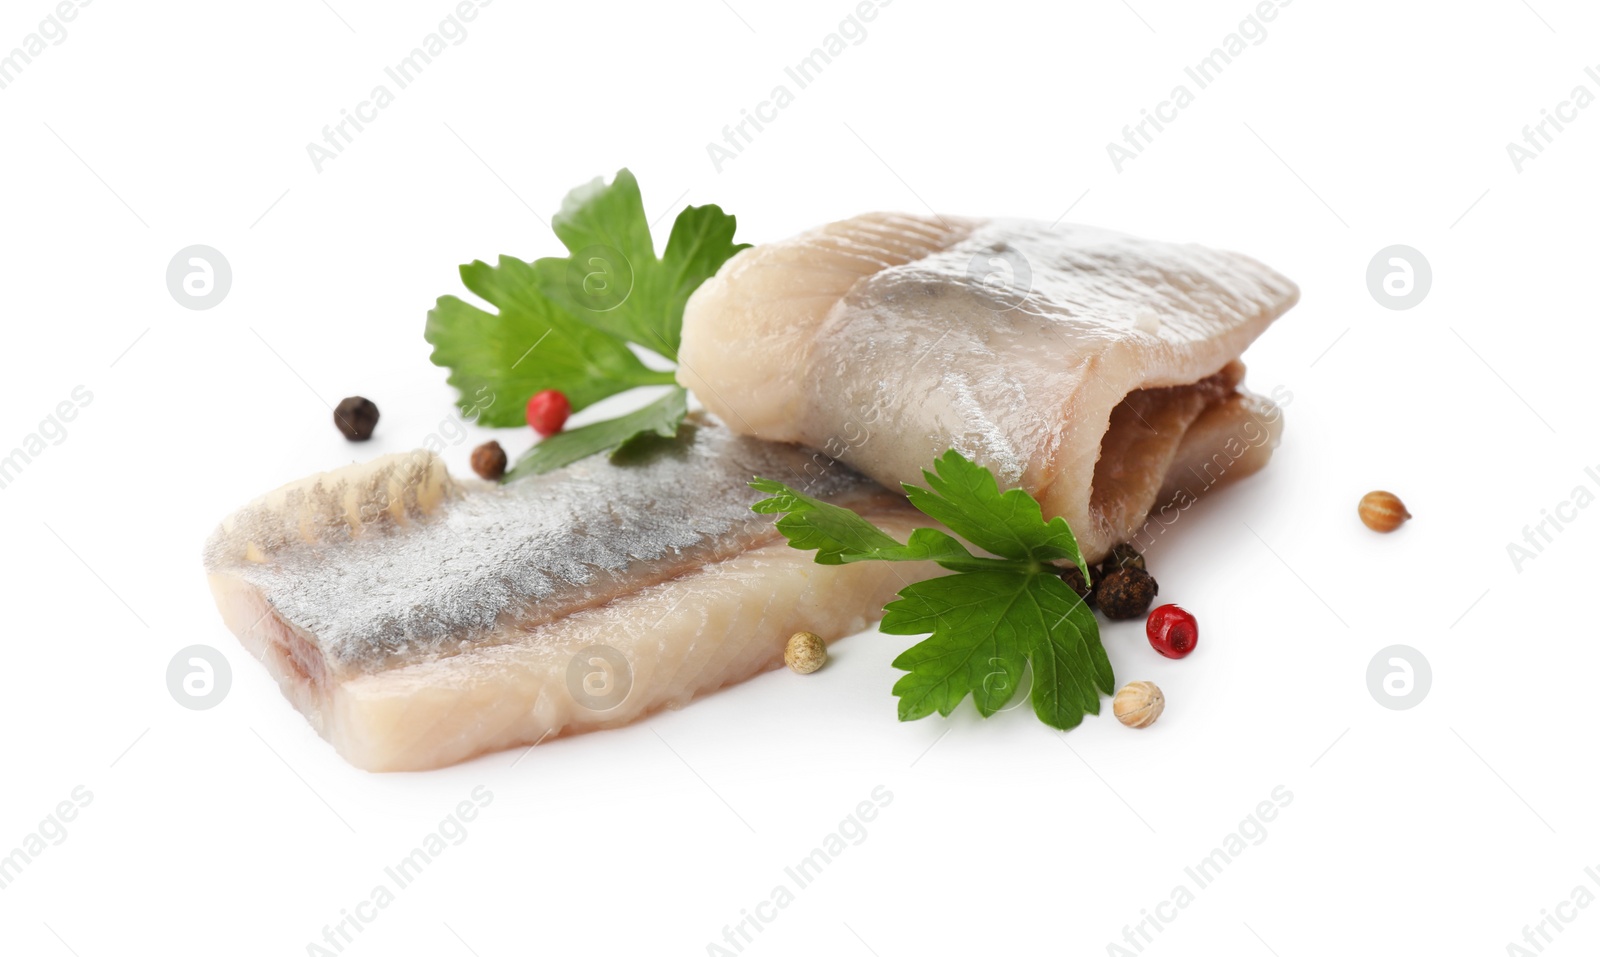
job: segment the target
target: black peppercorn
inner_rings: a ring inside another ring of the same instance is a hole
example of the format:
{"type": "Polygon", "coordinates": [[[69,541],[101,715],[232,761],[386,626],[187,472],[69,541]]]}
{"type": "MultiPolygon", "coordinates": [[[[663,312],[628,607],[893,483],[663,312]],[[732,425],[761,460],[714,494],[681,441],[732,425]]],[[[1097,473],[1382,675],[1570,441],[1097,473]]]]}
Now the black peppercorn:
{"type": "Polygon", "coordinates": [[[1097,604],[1108,619],[1117,620],[1133,619],[1142,615],[1147,611],[1158,591],[1158,586],[1154,578],[1142,568],[1128,567],[1114,570],[1102,577],[1097,584],[1095,594],[1097,604]]]}
{"type": "Polygon", "coordinates": [[[471,456],[471,466],[476,474],[489,481],[498,481],[504,475],[507,465],[507,456],[501,445],[496,441],[491,440],[475,448],[471,456]]]}
{"type": "Polygon", "coordinates": [[[1108,572],[1121,568],[1135,567],[1140,569],[1147,570],[1145,560],[1141,553],[1130,544],[1125,542],[1113,547],[1104,559],[1101,566],[1104,572],[1108,572]]]}
{"type": "Polygon", "coordinates": [[[347,440],[354,441],[366,441],[372,436],[379,417],[378,407],[368,399],[358,396],[351,396],[342,400],[334,410],[334,423],[347,440]]]}
{"type": "Polygon", "coordinates": [[[1093,586],[1085,580],[1081,570],[1075,565],[1058,568],[1060,577],[1079,597],[1091,604],[1093,603],[1093,586]]]}

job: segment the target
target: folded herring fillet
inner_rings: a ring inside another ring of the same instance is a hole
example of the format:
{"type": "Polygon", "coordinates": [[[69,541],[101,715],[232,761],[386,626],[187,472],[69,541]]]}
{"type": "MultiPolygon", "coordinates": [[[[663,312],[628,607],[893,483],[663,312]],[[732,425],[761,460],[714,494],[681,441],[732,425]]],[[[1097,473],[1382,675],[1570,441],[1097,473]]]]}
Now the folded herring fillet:
{"type": "Polygon", "coordinates": [[[756,475],[772,477],[861,512],[895,534],[908,535],[916,514],[898,497],[840,464],[822,469],[808,450],[745,438],[705,421],[686,425],[680,439],[637,464],[614,464],[602,454],[557,471],[500,486],[453,480],[431,452],[394,455],[307,478],[264,496],[226,519],[206,544],[205,563],[213,593],[228,626],[275,677],[286,696],[351,764],[370,770],[423,770],[564,733],[616,726],[777,666],[792,632],[806,629],[828,638],[860,632],[904,584],[940,572],[932,563],[816,566],[810,553],[789,548],[768,517],[748,511],[760,495],[745,484],[756,475]]]}
{"type": "Polygon", "coordinates": [[[1071,524],[1089,561],[1098,560],[1117,542],[1136,538],[1162,496],[1248,475],[1266,463],[1282,424],[1276,407],[1237,388],[1242,350],[1299,298],[1295,284],[1245,255],[1146,240],[1092,227],[872,213],[742,251],[692,295],[685,312],[678,379],[738,432],[819,448],[889,486],[921,481],[921,471],[950,446],[992,469],[1004,485],[1024,487],[1071,524]],[[1242,415],[1265,440],[1234,448],[1209,468],[1186,453],[1239,426],[1242,415]]]}

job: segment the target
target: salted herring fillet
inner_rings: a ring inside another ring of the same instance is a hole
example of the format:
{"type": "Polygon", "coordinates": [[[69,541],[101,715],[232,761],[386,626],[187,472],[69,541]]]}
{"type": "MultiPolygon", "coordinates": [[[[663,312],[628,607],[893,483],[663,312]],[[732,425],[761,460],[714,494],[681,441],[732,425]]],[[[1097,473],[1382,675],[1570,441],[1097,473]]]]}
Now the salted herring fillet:
{"type": "MultiPolygon", "coordinates": [[[[899,588],[943,571],[928,563],[814,564],[813,553],[790,548],[766,517],[747,510],[760,495],[744,484],[755,475],[770,477],[857,511],[902,540],[927,520],[897,496],[818,452],[744,437],[697,417],[671,442],[635,463],[613,464],[603,453],[554,472],[502,485],[451,478],[439,457],[425,451],[390,456],[309,477],[262,496],[224,520],[206,544],[203,563],[224,621],[314,727],[354,766],[376,771],[428,769],[561,735],[621,725],[779,666],[787,636],[805,629],[832,640],[868,627],[899,588]]],[[[1198,477],[1232,447],[1245,462],[1267,444],[1263,406],[1237,402],[1214,404],[1186,437],[1179,458],[1198,477]]]]}
{"type": "Polygon", "coordinates": [[[205,547],[205,562],[213,594],[228,626],[275,677],[287,697],[351,764],[373,771],[428,769],[565,733],[617,726],[776,666],[789,634],[802,629],[830,638],[863,630],[903,585],[940,572],[932,563],[820,566],[781,539],[769,517],[748,511],[760,495],[745,484],[757,474],[777,478],[859,512],[901,536],[916,525],[906,501],[837,463],[822,468],[807,450],[750,439],[703,422],[685,425],[682,438],[636,464],[613,464],[602,454],[554,472],[501,485],[457,483],[429,451],[388,456],[295,482],[251,503],[224,521],[205,547]]]}
{"type": "Polygon", "coordinates": [[[1199,422],[1210,428],[1248,409],[1271,440],[1228,453],[1222,481],[1242,477],[1265,465],[1282,424],[1274,405],[1238,389],[1244,348],[1299,298],[1294,283],[1248,257],[1198,246],[1150,241],[1088,226],[871,213],[740,252],[691,296],[685,311],[678,379],[731,428],[751,435],[818,448],[891,487],[915,481],[937,456],[951,446],[993,470],[1003,485],[1028,488],[1049,515],[1065,516],[1091,562],[1118,542],[1137,537],[1167,491],[1212,485],[1192,474],[1205,463],[1184,453],[1185,434],[1199,422]]]}

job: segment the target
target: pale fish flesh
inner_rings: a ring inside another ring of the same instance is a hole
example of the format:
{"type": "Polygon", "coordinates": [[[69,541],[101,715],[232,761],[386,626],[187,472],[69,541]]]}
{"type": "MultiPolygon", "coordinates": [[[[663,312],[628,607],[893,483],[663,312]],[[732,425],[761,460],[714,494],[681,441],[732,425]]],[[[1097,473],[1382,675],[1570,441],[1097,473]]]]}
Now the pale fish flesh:
{"type": "Polygon", "coordinates": [[[549,474],[501,485],[454,481],[431,452],[394,455],[308,478],[270,493],[225,520],[204,549],[210,585],[228,626],[273,674],[286,696],[351,764],[373,771],[426,769],[571,732],[618,726],[777,666],[790,634],[805,629],[830,639],[865,629],[903,585],[940,572],[932,563],[816,565],[812,553],[789,548],[767,517],[748,511],[760,495],[745,484],[755,476],[771,477],[856,510],[902,538],[917,524],[905,499],[810,451],[742,437],[702,422],[636,464],[613,464],[602,454],[549,474]]]}
{"type": "Polygon", "coordinates": [[[1244,348],[1299,298],[1295,284],[1249,257],[1198,246],[1155,242],[1086,226],[873,213],[741,252],[693,294],[686,308],[678,378],[730,427],[753,436],[819,448],[891,487],[918,480],[934,458],[951,446],[995,471],[1002,484],[1029,489],[1049,513],[1066,517],[1090,561],[1138,534],[1167,492],[1195,485],[1184,436],[1201,421],[1212,427],[1248,412],[1262,441],[1240,444],[1211,467],[1229,482],[1264,466],[1282,428],[1277,407],[1237,389],[1244,348]]]}
{"type": "MultiPolygon", "coordinates": [[[[205,546],[205,567],[226,625],[267,668],[286,696],[352,765],[376,771],[428,769],[574,732],[619,726],[779,666],[788,636],[805,629],[830,640],[864,630],[902,586],[943,572],[931,563],[814,564],[812,552],[789,548],[767,517],[748,511],[759,495],[745,484],[754,476],[769,477],[857,511],[903,541],[918,526],[933,524],[896,495],[818,452],[744,437],[701,419],[639,461],[614,463],[601,454],[558,471],[502,485],[452,479],[438,457],[426,451],[388,456],[307,478],[269,493],[224,520],[205,546]]],[[[1211,486],[1208,476],[1223,459],[1253,469],[1277,433],[1271,406],[1237,397],[1209,405],[1176,452],[1166,491],[1191,498],[1211,486]]]]}

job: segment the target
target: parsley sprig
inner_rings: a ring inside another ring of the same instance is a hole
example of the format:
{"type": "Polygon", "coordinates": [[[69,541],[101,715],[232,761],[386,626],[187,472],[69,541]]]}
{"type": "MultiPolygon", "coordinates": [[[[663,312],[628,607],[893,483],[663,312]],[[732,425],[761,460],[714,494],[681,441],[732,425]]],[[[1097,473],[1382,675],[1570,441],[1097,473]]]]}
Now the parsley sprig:
{"type": "Polygon", "coordinates": [[[641,349],[670,364],[677,360],[684,306],[691,292],[745,245],[733,243],[737,219],[713,205],[687,207],[677,216],[662,255],[657,256],[636,178],[624,168],[608,184],[599,178],[570,192],[550,224],[569,254],[529,262],[503,255],[494,266],[478,260],[459,269],[465,287],[497,311],[490,312],[452,295],[441,296],[429,314],[425,337],[433,347],[432,362],[451,371],[447,381],[460,392],[459,407],[485,426],[522,426],[528,397],[546,388],[564,392],[575,412],[615,394],[640,386],[672,386],[666,394],[635,412],[560,433],[533,446],[506,475],[507,480],[548,471],[601,451],[620,448],[639,434],[673,436],[687,411],[687,395],[670,370],[655,369],[640,358],[641,349]]]}
{"type": "Polygon", "coordinates": [[[907,672],[894,686],[900,720],[915,720],[936,712],[947,716],[969,693],[985,718],[1004,707],[1017,690],[1026,664],[1033,669],[1032,708],[1044,724],[1064,730],[1077,726],[1085,714],[1098,714],[1100,694],[1112,695],[1115,683],[1092,610],[1061,578],[1056,562],[1074,563],[1088,581],[1089,571],[1069,526],[1060,516],[1045,522],[1039,503],[1023,490],[1000,491],[993,473],[951,449],[923,473],[928,487],[902,485],[912,505],[989,555],[976,555],[950,533],[931,527],[917,528],[904,544],[852,510],[811,498],[779,482],[759,478],[749,484],[770,496],[752,506],[757,513],[782,515],[774,524],[794,548],[816,551],[816,563],[833,565],[861,561],[933,561],[954,574],[913,583],[886,607],[880,630],[888,634],[930,636],[895,658],[894,667],[907,672]]]}

